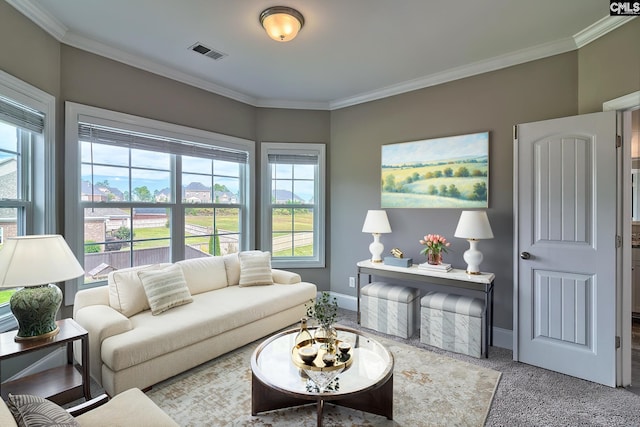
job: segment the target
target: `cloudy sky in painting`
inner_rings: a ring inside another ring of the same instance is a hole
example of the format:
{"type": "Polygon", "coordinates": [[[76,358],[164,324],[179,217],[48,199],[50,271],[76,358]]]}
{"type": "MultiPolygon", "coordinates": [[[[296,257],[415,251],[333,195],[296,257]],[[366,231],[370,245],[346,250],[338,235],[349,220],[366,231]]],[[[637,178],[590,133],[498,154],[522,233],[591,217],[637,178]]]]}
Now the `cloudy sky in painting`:
{"type": "Polygon", "coordinates": [[[436,161],[454,159],[463,157],[484,156],[488,155],[488,132],[473,134],[463,135],[418,141],[385,145],[382,146],[382,164],[390,166],[407,163],[431,162],[436,161]]]}

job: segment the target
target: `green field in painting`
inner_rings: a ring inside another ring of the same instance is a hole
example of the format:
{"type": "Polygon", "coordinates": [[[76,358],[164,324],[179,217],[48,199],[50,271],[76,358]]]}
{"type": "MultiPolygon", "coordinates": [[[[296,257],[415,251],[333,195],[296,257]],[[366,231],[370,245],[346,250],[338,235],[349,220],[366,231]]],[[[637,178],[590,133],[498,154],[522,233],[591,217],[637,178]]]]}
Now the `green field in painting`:
{"type": "Polygon", "coordinates": [[[486,207],[487,200],[468,200],[473,198],[475,183],[488,183],[488,164],[484,162],[439,162],[438,164],[424,165],[416,167],[405,166],[399,167],[386,167],[382,169],[381,183],[382,189],[382,207],[395,207],[476,208],[486,207]],[[449,189],[451,185],[455,185],[460,194],[459,197],[445,197],[430,193],[433,187],[439,191],[443,185],[449,189]],[[450,175],[455,175],[458,170],[463,167],[467,169],[470,176],[444,176],[447,168],[451,169],[450,175]],[[385,185],[389,183],[390,175],[395,186],[395,191],[385,191],[385,185]],[[439,173],[440,177],[432,177],[439,173]]]}
{"type": "Polygon", "coordinates": [[[382,193],[381,204],[382,208],[466,208],[486,208],[486,201],[474,201],[445,197],[420,194],[402,193],[386,193],[382,193]]]}

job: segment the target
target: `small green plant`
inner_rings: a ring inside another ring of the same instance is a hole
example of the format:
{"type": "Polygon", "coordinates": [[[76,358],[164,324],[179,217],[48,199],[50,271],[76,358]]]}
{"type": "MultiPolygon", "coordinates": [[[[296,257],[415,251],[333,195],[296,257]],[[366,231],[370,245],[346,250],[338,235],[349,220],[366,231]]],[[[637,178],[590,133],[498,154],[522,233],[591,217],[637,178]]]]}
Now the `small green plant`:
{"type": "Polygon", "coordinates": [[[101,250],[100,245],[96,244],[93,240],[89,240],[85,242],[84,252],[87,253],[99,253],[101,250]]]}
{"type": "Polygon", "coordinates": [[[322,292],[320,297],[310,301],[309,305],[306,306],[307,317],[315,319],[322,327],[327,328],[331,326],[335,321],[337,317],[338,307],[337,299],[335,297],[331,298],[329,292],[322,292]]]}

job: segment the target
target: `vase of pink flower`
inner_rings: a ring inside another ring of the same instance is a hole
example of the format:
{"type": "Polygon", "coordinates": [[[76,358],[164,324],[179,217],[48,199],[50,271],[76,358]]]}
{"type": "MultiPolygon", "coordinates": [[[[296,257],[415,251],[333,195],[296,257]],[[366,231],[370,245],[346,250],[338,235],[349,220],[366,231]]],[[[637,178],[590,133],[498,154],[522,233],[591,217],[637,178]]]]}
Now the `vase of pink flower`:
{"type": "Polygon", "coordinates": [[[437,265],[442,263],[442,253],[447,253],[447,249],[450,245],[446,238],[440,235],[436,234],[427,234],[418,242],[426,247],[420,253],[427,255],[427,262],[430,264],[437,265]]]}

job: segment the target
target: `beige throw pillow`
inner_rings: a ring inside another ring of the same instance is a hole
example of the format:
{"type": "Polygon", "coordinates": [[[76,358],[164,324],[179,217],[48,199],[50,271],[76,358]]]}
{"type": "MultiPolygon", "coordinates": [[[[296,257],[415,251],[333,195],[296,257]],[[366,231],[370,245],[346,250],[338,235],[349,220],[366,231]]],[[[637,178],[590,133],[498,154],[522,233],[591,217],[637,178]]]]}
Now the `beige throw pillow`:
{"type": "Polygon", "coordinates": [[[240,273],[239,286],[241,287],[259,285],[269,285],[273,284],[273,280],[271,268],[271,256],[270,252],[254,251],[247,251],[238,253],[240,265],[240,273]]]}
{"type": "Polygon", "coordinates": [[[192,297],[187,286],[181,267],[178,265],[173,265],[163,270],[153,271],[139,271],[138,275],[141,281],[153,315],[157,315],[174,307],[189,303],[193,301],[192,297]]]}
{"type": "Polygon", "coordinates": [[[149,309],[150,307],[141,282],[137,274],[138,271],[145,270],[161,270],[171,265],[170,263],[165,263],[121,269],[111,272],[108,277],[109,299],[110,306],[118,311],[128,318],[138,313],[149,309]]]}

